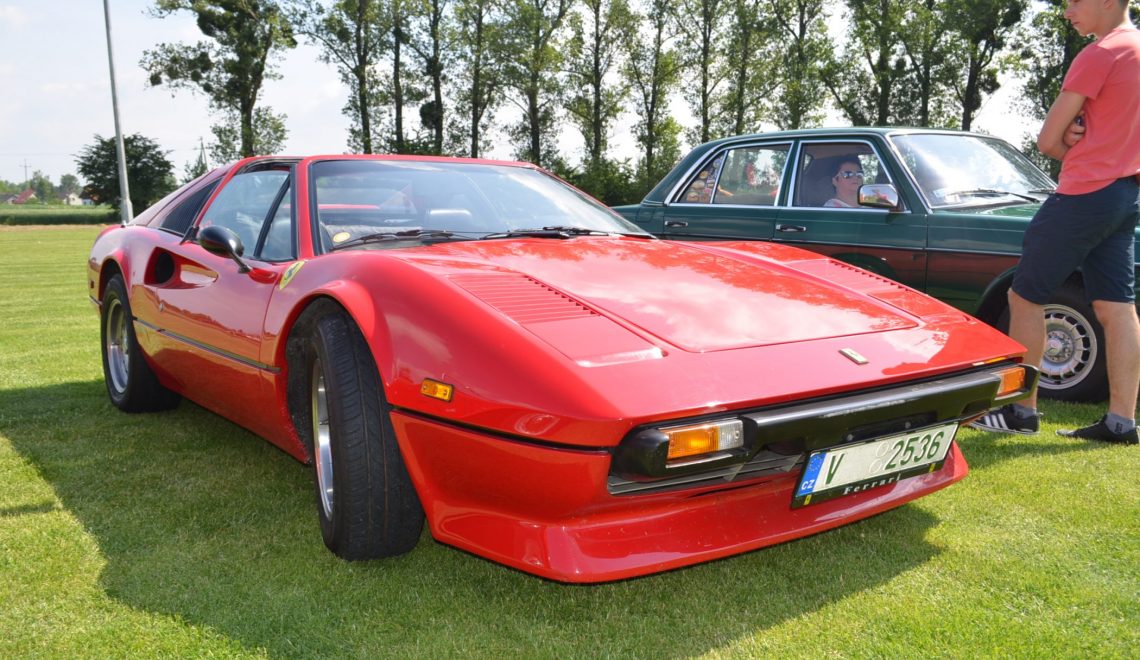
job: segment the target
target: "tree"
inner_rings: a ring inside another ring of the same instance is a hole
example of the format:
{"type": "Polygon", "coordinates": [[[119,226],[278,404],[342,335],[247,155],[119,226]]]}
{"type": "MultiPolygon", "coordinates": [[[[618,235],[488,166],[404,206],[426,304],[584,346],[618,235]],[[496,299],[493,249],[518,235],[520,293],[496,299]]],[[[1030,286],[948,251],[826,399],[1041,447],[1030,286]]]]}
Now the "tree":
{"type": "MultiPolygon", "coordinates": [[[[163,197],[174,189],[173,166],[157,143],[139,134],[124,136],[124,149],[132,207],[139,212],[163,197]]],[[[78,172],[87,182],[83,190],[83,196],[96,202],[108,204],[118,210],[121,206],[116,141],[114,137],[105,139],[95,134],[93,143],[83,148],[76,161],[78,172]]]]}
{"type": "Polygon", "coordinates": [[[765,113],[776,125],[785,130],[797,129],[813,125],[822,120],[826,91],[823,82],[823,74],[832,58],[833,45],[828,35],[824,12],[824,0],[769,0],[769,9],[775,23],[774,41],[778,49],[785,53],[783,65],[776,74],[780,76],[780,85],[765,113]]]}
{"type": "Polygon", "coordinates": [[[214,137],[208,148],[213,161],[220,164],[230,163],[250,155],[270,155],[279,153],[283,149],[287,131],[284,123],[287,115],[274,113],[270,108],[260,107],[255,110],[253,124],[254,130],[251,153],[247,154],[242,151],[243,147],[239,147],[242,141],[241,134],[243,130],[239,119],[231,113],[224,115],[219,122],[211,126],[211,131],[214,137]]]}
{"type": "Polygon", "coordinates": [[[28,186],[35,194],[41,204],[45,204],[55,199],[55,187],[48,176],[39,170],[35,170],[29,182],[28,186]]]}
{"type": "Polygon", "coordinates": [[[953,44],[944,37],[948,29],[945,0],[917,0],[905,11],[900,29],[899,36],[908,70],[906,77],[901,81],[895,104],[894,118],[897,123],[925,126],[953,127],[959,125],[952,92],[954,80],[961,74],[951,54],[953,44]]]}
{"type": "Polygon", "coordinates": [[[410,19],[414,9],[416,0],[389,0],[382,26],[385,36],[384,48],[388,55],[386,70],[382,75],[378,100],[385,114],[385,121],[390,122],[386,131],[389,135],[384,148],[398,154],[418,153],[424,150],[417,137],[409,134],[404,115],[405,108],[419,103],[427,97],[420,85],[420,79],[405,60],[406,50],[410,37],[410,19]],[[386,116],[390,110],[391,117],[386,116]]]}
{"type": "Polygon", "coordinates": [[[557,74],[562,64],[563,54],[559,46],[559,36],[566,16],[572,5],[572,0],[507,0],[509,4],[505,37],[514,56],[506,65],[507,84],[518,94],[512,100],[523,112],[522,121],[507,130],[515,144],[517,158],[546,167],[553,167],[558,159],[554,143],[556,109],[562,98],[562,82],[557,74]]]}
{"type": "Polygon", "coordinates": [[[209,164],[206,155],[206,147],[200,138],[200,143],[197,157],[192,161],[185,165],[183,183],[187,183],[195,179],[209,171],[209,164]]]}
{"type": "Polygon", "coordinates": [[[886,125],[892,122],[891,110],[897,85],[907,74],[906,63],[900,52],[899,30],[908,2],[903,0],[846,0],[851,16],[847,45],[843,57],[832,61],[824,73],[824,82],[836,105],[853,125],[886,125]]]}
{"type": "Polygon", "coordinates": [[[716,135],[738,135],[759,130],[765,100],[773,95],[779,83],[778,67],[774,64],[779,54],[773,35],[775,26],[770,14],[762,14],[759,0],[731,0],[728,9],[731,17],[726,29],[727,46],[722,63],[726,87],[725,93],[713,99],[718,108],[712,129],[716,135]]]}
{"type": "Polygon", "coordinates": [[[430,98],[420,106],[421,123],[428,132],[430,142],[429,151],[433,154],[443,154],[445,129],[444,86],[444,70],[449,64],[452,47],[447,38],[452,32],[448,24],[448,9],[452,0],[418,0],[410,27],[408,44],[421,63],[423,73],[430,86],[430,98]]]}
{"type": "Polygon", "coordinates": [[[640,34],[629,41],[626,63],[623,72],[632,89],[639,119],[634,129],[635,137],[642,150],[637,169],[638,190],[642,196],[671,169],[680,156],[680,126],[668,113],[668,98],[680,84],[680,60],[676,50],[670,46],[673,39],[672,22],[668,9],[671,0],[649,0],[648,13],[641,18],[640,34]]]}
{"type": "Polygon", "coordinates": [[[58,189],[61,195],[65,196],[73,193],[77,194],[82,190],[78,178],[74,175],[69,173],[61,176],[60,183],[58,189]]]}
{"type": "Polygon", "coordinates": [[[486,125],[490,118],[489,114],[499,102],[504,78],[504,66],[507,56],[504,40],[504,20],[498,0],[456,0],[454,21],[451,26],[452,36],[450,40],[455,50],[453,73],[456,116],[450,127],[454,151],[477,159],[486,148],[486,125]]]}
{"type": "Polygon", "coordinates": [[[571,36],[568,45],[567,67],[569,88],[575,90],[568,99],[567,108],[571,121],[583,136],[586,146],[584,169],[588,172],[602,169],[602,162],[606,154],[610,127],[623,111],[628,88],[623,79],[613,83],[607,82],[618,68],[622,44],[633,39],[635,28],[633,16],[625,0],[582,0],[581,11],[570,17],[571,36]]]}
{"type": "Polygon", "coordinates": [[[713,99],[723,81],[723,50],[717,45],[723,41],[723,26],[726,15],[719,0],[678,0],[673,6],[676,31],[686,45],[681,51],[682,70],[693,79],[685,86],[683,95],[700,123],[691,131],[690,138],[692,142],[703,143],[712,139],[712,127],[714,119],[713,99]]]}
{"type": "Polygon", "coordinates": [[[336,0],[327,6],[317,0],[292,0],[290,19],[294,29],[320,48],[322,61],[334,64],[342,80],[350,89],[350,102],[344,107],[344,114],[350,118],[350,142],[356,140],[362,153],[373,153],[374,145],[372,114],[378,91],[378,82],[373,72],[384,50],[384,10],[379,0],[336,0]]]}
{"type": "Polygon", "coordinates": [[[991,94],[999,88],[998,74],[1002,66],[998,56],[1006,46],[1006,42],[1013,34],[1027,7],[1027,0],[946,0],[946,24],[957,45],[951,51],[960,61],[963,74],[957,77],[954,88],[961,106],[961,130],[970,130],[974,117],[982,105],[984,96],[991,94]]]}
{"type": "Polygon", "coordinates": [[[151,86],[166,84],[174,89],[187,88],[206,94],[215,109],[237,118],[240,156],[255,156],[257,104],[263,81],[275,78],[272,57],[296,44],[291,27],[274,0],[157,0],[153,13],[160,18],[179,11],[195,13],[199,30],[212,41],[193,44],[161,44],[154,50],[146,51],[140,63],[149,73],[151,86]]]}

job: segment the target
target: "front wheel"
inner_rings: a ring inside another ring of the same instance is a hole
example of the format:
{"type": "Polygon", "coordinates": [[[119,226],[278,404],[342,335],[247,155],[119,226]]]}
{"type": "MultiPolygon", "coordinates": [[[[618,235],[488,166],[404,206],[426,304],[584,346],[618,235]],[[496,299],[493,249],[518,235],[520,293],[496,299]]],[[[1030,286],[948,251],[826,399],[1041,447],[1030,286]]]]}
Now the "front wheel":
{"type": "MultiPolygon", "coordinates": [[[[1066,285],[1044,306],[1045,326],[1045,348],[1041,366],[1039,393],[1043,397],[1066,401],[1104,401],[1108,395],[1107,366],[1103,331],[1081,289],[1074,285],[1066,285]]],[[[1006,309],[999,322],[999,330],[1008,331],[1009,315],[1006,309]]]]}
{"type": "Polygon", "coordinates": [[[310,452],[321,531],[324,542],[333,553],[347,560],[362,560],[401,554],[410,551],[418,542],[425,517],[399,449],[374,360],[361,333],[343,311],[337,310],[317,317],[292,340],[290,369],[297,427],[310,452]]]}
{"type": "Polygon", "coordinates": [[[105,382],[110,399],[115,406],[126,412],[148,412],[168,409],[177,405],[180,399],[178,395],[162,386],[147,363],[134,331],[133,317],[125,284],[122,275],[116,274],[110,278],[103,294],[100,311],[101,331],[102,363],[105,382]]]}

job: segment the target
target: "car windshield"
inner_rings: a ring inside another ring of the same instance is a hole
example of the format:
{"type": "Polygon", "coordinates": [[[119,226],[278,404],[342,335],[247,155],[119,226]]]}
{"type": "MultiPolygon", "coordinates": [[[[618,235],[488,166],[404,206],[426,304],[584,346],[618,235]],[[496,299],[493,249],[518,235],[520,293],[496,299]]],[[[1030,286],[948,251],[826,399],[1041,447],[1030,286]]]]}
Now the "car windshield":
{"type": "Polygon", "coordinates": [[[952,134],[904,134],[891,136],[891,140],[931,209],[1017,203],[1029,200],[1041,200],[1055,188],[1055,183],[1015,148],[1003,140],[974,135],[952,134]]]}
{"type": "Polygon", "coordinates": [[[324,250],[360,246],[387,248],[455,240],[493,238],[522,231],[538,237],[567,237],[592,233],[650,236],[604,206],[548,174],[521,166],[452,162],[414,161],[329,160],[315,163],[311,169],[312,190],[324,250]]]}

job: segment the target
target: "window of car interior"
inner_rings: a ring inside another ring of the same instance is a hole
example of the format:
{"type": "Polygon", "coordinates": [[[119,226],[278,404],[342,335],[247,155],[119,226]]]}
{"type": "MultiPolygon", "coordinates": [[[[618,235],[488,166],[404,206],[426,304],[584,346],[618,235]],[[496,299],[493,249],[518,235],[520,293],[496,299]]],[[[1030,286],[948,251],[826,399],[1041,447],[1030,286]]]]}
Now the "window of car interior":
{"type": "Polygon", "coordinates": [[[272,262],[293,260],[296,255],[296,244],[292,211],[291,186],[287,181],[280,192],[278,201],[272,216],[262,231],[256,256],[262,260],[272,262]]]}
{"type": "Polygon", "coordinates": [[[866,142],[851,141],[847,142],[815,142],[802,144],[797,165],[793,207],[821,207],[830,206],[827,202],[836,196],[834,178],[844,163],[855,161],[863,174],[862,183],[892,183],[890,176],[872,145],[866,142]]]}
{"type": "Polygon", "coordinates": [[[178,202],[174,208],[161,219],[159,227],[164,230],[170,231],[184,236],[204,204],[218,184],[216,180],[194,191],[178,202]]]}
{"type": "MultiPolygon", "coordinates": [[[[219,226],[228,228],[238,236],[247,255],[258,258],[259,243],[264,232],[267,238],[270,233],[266,225],[275,223],[276,211],[283,205],[281,200],[286,200],[289,175],[289,169],[268,169],[238,173],[224,186],[206,210],[198,227],[219,226]]],[[[281,234],[279,229],[276,238],[281,234]]],[[[291,227],[291,219],[287,224],[291,227]]]]}
{"type": "Polygon", "coordinates": [[[720,153],[698,170],[687,183],[675,201],[679,203],[698,204],[726,204],[756,206],[774,206],[779,198],[779,187],[788,158],[790,144],[751,145],[732,148],[720,153]]]}

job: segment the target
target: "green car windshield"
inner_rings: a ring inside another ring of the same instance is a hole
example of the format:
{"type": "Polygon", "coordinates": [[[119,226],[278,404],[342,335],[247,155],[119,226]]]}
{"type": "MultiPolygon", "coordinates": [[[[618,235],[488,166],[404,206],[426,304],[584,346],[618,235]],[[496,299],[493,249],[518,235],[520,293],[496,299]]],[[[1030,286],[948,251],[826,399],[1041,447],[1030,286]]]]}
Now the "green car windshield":
{"type": "Polygon", "coordinates": [[[931,133],[894,135],[890,138],[931,209],[939,209],[1015,203],[1041,199],[1055,188],[1055,183],[1022,154],[1005,141],[972,135],[931,133]]]}

